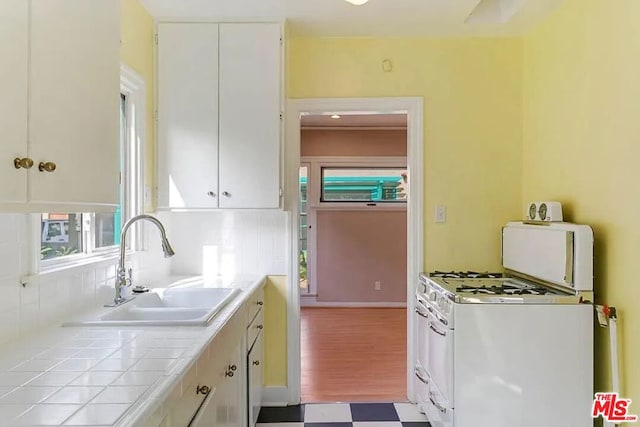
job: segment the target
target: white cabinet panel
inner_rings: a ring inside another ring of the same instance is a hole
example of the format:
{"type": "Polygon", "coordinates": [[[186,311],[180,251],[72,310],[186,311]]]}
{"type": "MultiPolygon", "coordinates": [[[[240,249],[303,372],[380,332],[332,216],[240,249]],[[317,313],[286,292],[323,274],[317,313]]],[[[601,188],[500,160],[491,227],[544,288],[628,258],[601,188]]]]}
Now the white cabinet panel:
{"type": "Polygon", "coordinates": [[[219,204],[220,208],[279,208],[280,170],[280,138],[281,34],[279,24],[249,24],[220,24],[219,58],[220,94],[220,167],[219,171],[221,196],[219,204]]]}
{"type": "Polygon", "coordinates": [[[248,367],[248,395],[249,427],[253,427],[257,421],[262,402],[263,374],[264,356],[263,358],[264,334],[260,333],[257,338],[247,357],[248,367]]]}
{"type": "Polygon", "coordinates": [[[27,157],[27,101],[28,51],[28,2],[24,0],[1,0],[0,5],[0,91],[2,95],[0,99],[0,128],[2,132],[0,148],[0,201],[13,202],[26,202],[27,174],[26,169],[15,169],[13,165],[14,158],[20,158],[27,157]]]}
{"type": "Polygon", "coordinates": [[[118,119],[119,97],[119,6],[112,0],[32,0],[30,29],[29,150],[35,164],[29,173],[29,198],[31,202],[117,204],[119,188],[119,123],[118,119]],[[54,162],[57,166],[55,172],[39,172],[38,162],[54,162]]]}
{"type": "Polygon", "coordinates": [[[158,183],[158,203],[160,208],[218,208],[218,39],[218,25],[206,23],[160,23],[158,27],[158,183]]]}
{"type": "Polygon", "coordinates": [[[158,28],[158,192],[159,208],[172,209],[245,208],[280,208],[281,66],[281,25],[268,23],[231,24],[193,23],[159,23],[158,28]]]}
{"type": "Polygon", "coordinates": [[[218,424],[217,420],[218,418],[216,411],[219,404],[219,400],[224,398],[218,390],[219,389],[212,389],[203,402],[200,408],[189,425],[189,427],[207,427],[218,424]]]}

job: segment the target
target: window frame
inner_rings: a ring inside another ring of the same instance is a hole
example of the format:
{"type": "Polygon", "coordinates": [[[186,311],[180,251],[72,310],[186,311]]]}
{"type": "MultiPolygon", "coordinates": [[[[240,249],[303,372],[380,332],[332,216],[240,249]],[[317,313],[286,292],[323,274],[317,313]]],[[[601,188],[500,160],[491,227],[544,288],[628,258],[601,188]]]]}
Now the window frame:
{"type": "MultiPolygon", "coordinates": [[[[144,79],[136,72],[125,64],[120,65],[120,96],[126,98],[125,109],[125,127],[124,140],[120,149],[125,155],[121,156],[123,163],[120,169],[125,172],[121,176],[121,212],[122,226],[130,218],[144,212],[144,150],[146,119],[146,87],[144,79]]],[[[95,223],[95,212],[68,212],[82,214],[82,236],[84,248],[82,253],[44,260],[40,259],[42,227],[41,214],[33,214],[31,218],[33,239],[33,271],[40,274],[117,258],[119,251],[119,244],[95,249],[95,234],[93,230],[95,223]]],[[[127,251],[137,251],[143,249],[143,228],[133,226],[127,246],[127,251]]]]}
{"type": "Polygon", "coordinates": [[[300,160],[300,164],[305,163],[310,165],[307,189],[307,202],[308,210],[406,210],[407,206],[407,200],[401,201],[383,201],[379,202],[375,201],[322,201],[322,168],[388,168],[407,169],[407,156],[351,157],[337,157],[303,156],[300,160]]]}

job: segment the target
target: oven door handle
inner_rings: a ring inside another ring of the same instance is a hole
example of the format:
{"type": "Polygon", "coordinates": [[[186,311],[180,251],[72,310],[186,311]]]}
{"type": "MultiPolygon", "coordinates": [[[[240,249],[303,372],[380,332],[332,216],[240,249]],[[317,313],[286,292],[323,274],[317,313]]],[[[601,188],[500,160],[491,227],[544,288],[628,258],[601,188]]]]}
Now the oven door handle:
{"type": "Polygon", "coordinates": [[[429,384],[428,380],[421,376],[417,368],[416,368],[414,372],[415,372],[415,376],[417,377],[419,381],[427,385],[429,384]]]}
{"type": "Polygon", "coordinates": [[[429,323],[429,328],[434,332],[439,335],[443,337],[446,337],[446,332],[442,332],[435,328],[432,322],[429,323]]]}
{"type": "Polygon", "coordinates": [[[415,311],[418,315],[426,319],[429,319],[429,316],[428,315],[423,313],[417,308],[416,307],[415,311]]]}
{"type": "Polygon", "coordinates": [[[433,406],[442,413],[445,414],[447,409],[443,406],[439,404],[435,401],[433,393],[430,390],[429,395],[429,399],[433,406]]]}

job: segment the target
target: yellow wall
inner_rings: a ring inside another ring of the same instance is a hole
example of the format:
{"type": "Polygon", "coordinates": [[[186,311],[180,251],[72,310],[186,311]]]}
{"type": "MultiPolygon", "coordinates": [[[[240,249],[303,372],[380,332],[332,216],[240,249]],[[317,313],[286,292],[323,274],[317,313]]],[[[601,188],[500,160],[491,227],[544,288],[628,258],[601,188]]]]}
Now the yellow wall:
{"type": "MultiPolygon", "coordinates": [[[[121,4],[121,60],[136,71],[146,80],[146,115],[147,123],[146,127],[145,158],[145,185],[153,189],[154,181],[154,162],[155,146],[153,113],[154,109],[154,75],[153,50],[154,25],[152,17],[137,0],[120,0],[121,4]]],[[[149,210],[156,205],[152,202],[149,206],[145,206],[145,210],[149,210]]]]}
{"type": "Polygon", "coordinates": [[[268,386],[287,386],[287,380],[287,280],[287,276],[269,276],[265,288],[265,334],[264,338],[265,348],[265,355],[264,384],[268,386]]]}
{"type": "MultiPolygon", "coordinates": [[[[636,0],[568,0],[530,34],[524,40],[524,148],[523,201],[538,199],[556,199],[562,201],[570,220],[593,225],[595,233],[595,252],[596,300],[617,306],[621,317],[620,330],[623,394],[640,403],[640,373],[635,364],[640,358],[640,344],[638,340],[640,288],[633,279],[640,274],[640,234],[637,217],[640,207],[638,192],[640,180],[640,50],[640,3],[636,0]]],[[[598,331],[596,339],[596,389],[609,390],[607,337],[604,331],[598,331]]],[[[634,413],[640,413],[640,404],[636,403],[634,413]]]]}
{"type": "Polygon", "coordinates": [[[379,97],[412,96],[423,97],[425,108],[424,159],[425,231],[425,269],[483,269],[500,267],[500,228],[505,222],[522,217],[522,166],[521,135],[522,41],[514,39],[349,39],[293,38],[289,43],[288,98],[320,97],[379,97]],[[447,224],[434,224],[434,209],[439,203],[447,206],[447,224]],[[388,73],[382,72],[382,59],[391,59],[394,71],[388,73]]]}

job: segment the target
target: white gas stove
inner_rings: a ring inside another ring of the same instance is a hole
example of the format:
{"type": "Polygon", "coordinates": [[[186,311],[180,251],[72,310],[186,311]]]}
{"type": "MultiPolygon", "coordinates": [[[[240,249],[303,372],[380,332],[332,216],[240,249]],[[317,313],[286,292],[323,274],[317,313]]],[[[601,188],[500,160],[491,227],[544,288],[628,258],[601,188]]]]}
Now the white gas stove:
{"type": "Polygon", "coordinates": [[[593,319],[593,233],[589,226],[564,223],[531,224],[513,221],[502,229],[504,273],[466,272],[436,272],[421,275],[416,292],[416,310],[418,326],[417,364],[415,371],[419,405],[434,426],[455,427],[483,427],[584,426],[591,425],[590,406],[593,399],[593,319]]]}

